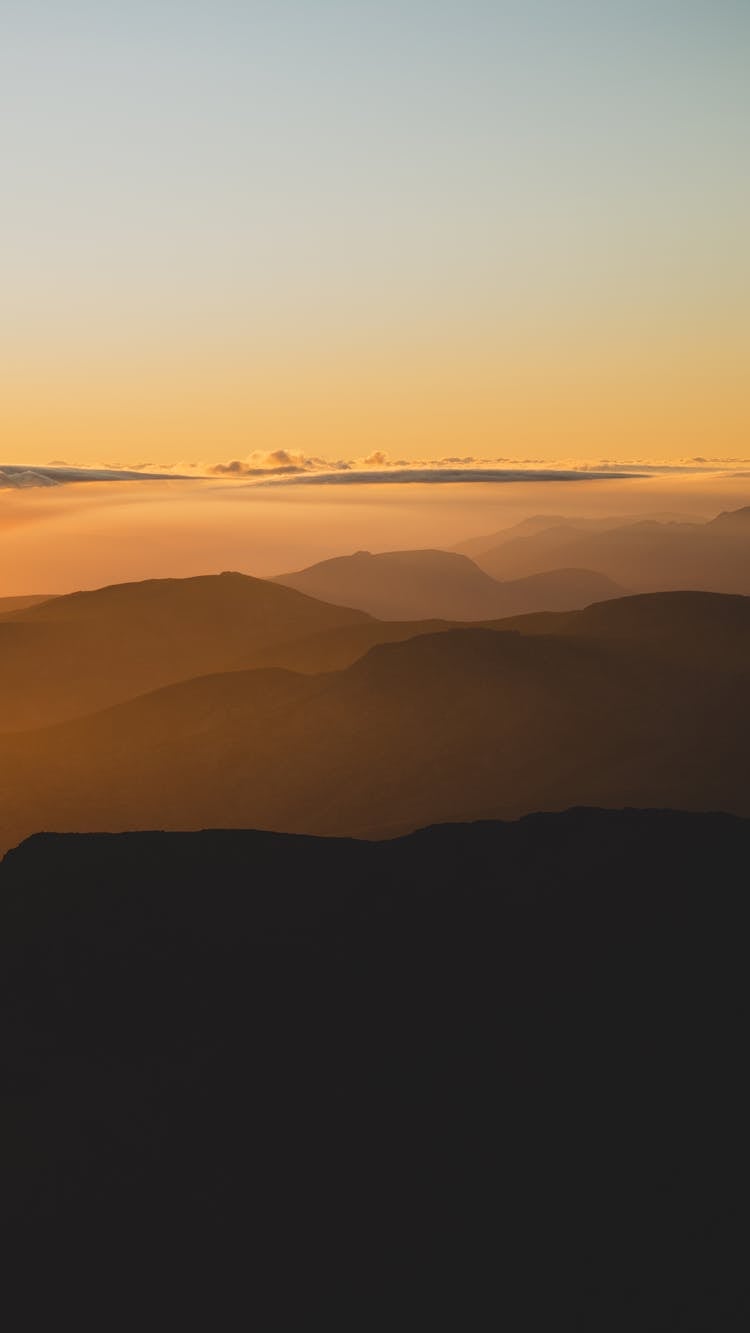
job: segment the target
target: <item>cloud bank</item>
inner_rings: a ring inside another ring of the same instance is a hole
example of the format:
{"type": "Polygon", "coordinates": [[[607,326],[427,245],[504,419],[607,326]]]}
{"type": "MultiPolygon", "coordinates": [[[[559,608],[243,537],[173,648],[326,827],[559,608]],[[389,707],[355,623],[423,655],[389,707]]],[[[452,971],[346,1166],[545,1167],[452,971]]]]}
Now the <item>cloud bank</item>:
{"type": "Polygon", "coordinates": [[[0,465],[0,488],[25,489],[94,481],[140,481],[199,478],[235,481],[261,486],[320,486],[404,484],[444,484],[603,480],[615,478],[635,479],[653,476],[712,474],[739,477],[750,476],[750,460],[700,457],[665,460],[641,459],[613,460],[480,458],[454,456],[431,460],[392,459],[380,449],[363,458],[332,460],[281,449],[270,452],[254,451],[245,457],[221,462],[136,463],[125,466],[79,466],[58,460],[42,466],[0,465]]]}
{"type": "MultiPolygon", "coordinates": [[[[577,470],[472,467],[428,466],[410,465],[366,472],[353,470],[327,473],[311,473],[296,477],[297,484],[324,486],[329,485],[396,484],[429,484],[538,482],[561,481],[612,480],[622,477],[631,479],[641,474],[632,471],[624,472],[577,470]]],[[[261,483],[266,486],[284,484],[280,478],[270,478],[261,483]]]]}
{"type": "MultiPolygon", "coordinates": [[[[150,472],[140,469],[120,469],[116,468],[76,466],[65,464],[55,464],[30,467],[22,465],[2,464],[0,468],[0,488],[25,489],[40,487],[50,487],[79,482],[106,481],[163,480],[164,472],[150,472]]],[[[169,473],[175,476],[182,475],[177,473],[169,473]]]]}

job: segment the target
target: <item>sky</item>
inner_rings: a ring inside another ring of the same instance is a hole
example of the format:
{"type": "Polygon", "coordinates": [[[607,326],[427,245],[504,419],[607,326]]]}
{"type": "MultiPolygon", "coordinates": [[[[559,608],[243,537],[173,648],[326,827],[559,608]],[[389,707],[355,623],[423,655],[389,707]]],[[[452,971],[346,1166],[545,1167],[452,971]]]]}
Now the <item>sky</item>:
{"type": "Polygon", "coordinates": [[[0,463],[219,466],[278,451],[330,459],[448,457],[580,459],[748,455],[750,330],[750,5],[744,0],[137,0],[3,0],[0,4],[0,119],[3,157],[0,340],[0,463]]]}

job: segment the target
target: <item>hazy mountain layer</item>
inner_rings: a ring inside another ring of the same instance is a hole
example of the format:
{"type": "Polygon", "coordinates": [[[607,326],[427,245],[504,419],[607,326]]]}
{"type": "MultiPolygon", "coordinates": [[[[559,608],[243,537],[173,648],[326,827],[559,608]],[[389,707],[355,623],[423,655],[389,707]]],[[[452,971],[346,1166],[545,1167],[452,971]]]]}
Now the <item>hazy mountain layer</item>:
{"type": "Polygon", "coordinates": [[[565,565],[595,570],[633,591],[654,591],[680,589],[750,594],[750,507],[719,516],[706,524],[662,523],[648,520],[602,531],[582,531],[568,521],[511,540],[503,539],[497,546],[477,553],[473,559],[495,579],[516,579],[565,565]]]}
{"type": "Polygon", "coordinates": [[[625,646],[632,643],[671,661],[676,672],[701,666],[711,666],[727,674],[745,673],[750,666],[750,597],[679,591],[666,594],[644,594],[610,603],[602,602],[576,612],[561,614],[542,614],[507,619],[492,626],[504,630],[516,630],[524,634],[567,636],[602,639],[625,646]]]}
{"type": "Polygon", "coordinates": [[[437,820],[496,817],[576,804],[673,806],[750,813],[746,775],[750,725],[750,656],[747,651],[748,601],[700,594],[627,599],[581,613],[591,632],[533,635],[468,628],[377,646],[344,671],[310,677],[273,669],[228,673],[190,680],[78,721],[0,739],[0,835],[6,847],[38,828],[70,830],[251,825],[295,831],[382,836],[437,820]],[[724,621],[715,655],[691,650],[691,644],[724,621]],[[660,631],[669,621],[682,624],[683,642],[666,653],[660,631]]]}
{"type": "Polygon", "coordinates": [[[127,1262],[129,1295],[146,1285],[146,1272],[178,1321],[194,1312],[196,1284],[209,1286],[213,1306],[272,1311],[263,1328],[307,1328],[311,1310],[325,1311],[327,1327],[342,1328],[408,1326],[507,1327],[525,1333],[565,1325],[592,1332],[737,1330],[745,1325],[749,1103],[743,1058],[750,1017],[748,962],[750,824],[723,816],[578,810],[503,824],[435,827],[398,842],[376,844],[304,839],[250,832],[33,839],[0,864],[0,1033],[3,1048],[0,1218],[6,1258],[20,1245],[36,1258],[65,1257],[92,1282],[113,1259],[127,1262]]]}
{"type": "Polygon", "coordinates": [[[51,600],[51,596],[39,595],[31,595],[27,596],[20,596],[0,597],[0,617],[13,612],[24,610],[44,602],[51,600]]]}
{"type": "Polygon", "coordinates": [[[0,695],[3,707],[2,730],[17,730],[80,715],[164,685],[208,672],[234,669],[261,651],[307,634],[344,625],[366,624],[369,618],[356,610],[326,605],[287,588],[235,573],[214,576],[129,583],[61,597],[0,618],[0,695]]]}
{"type": "Polygon", "coordinates": [[[391,551],[374,555],[366,551],[321,562],[302,571],[278,576],[274,581],[340,605],[350,605],[385,620],[444,619],[464,621],[475,621],[542,610],[567,610],[584,606],[596,600],[623,595],[623,588],[584,568],[567,568],[500,585],[465,555],[435,550],[391,551]]]}
{"type": "Polygon", "coordinates": [[[652,512],[638,517],[622,515],[599,518],[559,515],[534,515],[502,529],[462,541],[451,548],[470,557],[476,561],[478,556],[510,541],[539,534],[546,531],[568,529],[581,533],[597,532],[631,525],[636,522],[645,521],[664,523],[695,523],[694,515],[672,512],[652,512]]]}

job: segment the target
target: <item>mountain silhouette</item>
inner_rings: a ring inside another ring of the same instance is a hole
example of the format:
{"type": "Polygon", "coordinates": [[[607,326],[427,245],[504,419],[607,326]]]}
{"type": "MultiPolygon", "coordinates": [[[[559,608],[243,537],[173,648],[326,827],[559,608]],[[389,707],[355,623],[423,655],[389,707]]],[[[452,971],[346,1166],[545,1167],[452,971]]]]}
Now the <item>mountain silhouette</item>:
{"type": "Polygon", "coordinates": [[[496,579],[514,579],[560,567],[578,567],[598,571],[631,591],[702,590],[750,595],[750,522],[744,517],[748,510],[738,510],[706,523],[664,523],[648,519],[600,531],[583,531],[567,522],[508,540],[474,555],[479,566],[496,579]]]}
{"type": "Polygon", "coordinates": [[[563,1325],[615,1333],[740,1329],[746,1312],[748,1094],[743,1058],[750,1012],[747,948],[750,906],[742,868],[750,858],[750,824],[724,815],[588,809],[503,823],[437,826],[382,844],[245,832],[32,838],[0,863],[0,1028],[3,1056],[0,1216],[7,1260],[20,1241],[37,1260],[65,1257],[92,1282],[117,1257],[140,1300],[166,1300],[174,1317],[193,1314],[203,1278],[214,1307],[271,1312],[263,1327],[306,1328],[319,1310],[337,1327],[447,1326],[535,1331],[563,1325]]]}
{"type": "MultiPolygon", "coordinates": [[[[287,670],[309,674],[340,670],[351,665],[377,644],[399,642],[425,634],[438,633],[465,627],[465,622],[433,619],[384,621],[370,619],[361,623],[340,626],[305,635],[253,654],[252,665],[278,667],[287,670]]],[[[504,621],[493,622],[492,626],[504,626],[504,621]]]]}
{"type": "Polygon", "coordinates": [[[733,533],[740,535],[746,538],[750,538],[750,505],[734,511],[725,511],[720,514],[707,525],[712,532],[733,533]]]}
{"type": "Polygon", "coordinates": [[[366,551],[321,562],[302,571],[278,576],[274,581],[322,599],[358,608],[384,620],[440,619],[474,621],[540,610],[569,610],[606,597],[622,595],[623,589],[604,577],[582,568],[561,569],[500,586],[465,555],[437,550],[391,551],[374,555],[366,551]]]}
{"type": "Polygon", "coordinates": [[[37,731],[0,736],[0,840],[5,848],[37,829],[81,831],[149,827],[253,826],[299,832],[385,836],[435,821],[508,816],[573,804],[669,806],[750,813],[745,776],[750,724],[747,599],[697,594],[619,600],[580,614],[586,633],[531,634],[469,627],[376,646],[346,670],[306,676],[276,669],[231,672],[188,680],[87,717],[37,731]],[[659,625],[670,616],[683,625],[684,649],[665,653],[659,625]],[[723,619],[725,625],[715,653],[690,652],[690,644],[723,619]]]}
{"type": "Polygon", "coordinates": [[[254,654],[314,631],[368,622],[368,616],[355,610],[326,605],[287,588],[237,573],[129,583],[59,597],[0,619],[0,693],[3,703],[3,729],[19,729],[46,724],[95,710],[174,681],[211,672],[227,670],[254,660],[254,654]]]}
{"type": "Polygon", "coordinates": [[[637,521],[653,521],[661,523],[693,523],[694,519],[692,515],[669,511],[641,515],[638,519],[622,515],[599,518],[563,515],[533,515],[502,529],[465,540],[450,548],[475,560],[481,555],[505,543],[528,537],[540,537],[545,533],[557,533],[556,540],[562,540],[565,529],[572,533],[591,533],[631,525],[637,521]]]}
{"type": "Polygon", "coordinates": [[[639,645],[640,649],[671,659],[676,670],[709,665],[728,674],[747,671],[750,660],[750,597],[678,591],[673,593],[646,594],[620,599],[612,605],[604,601],[579,611],[562,614],[543,614],[512,618],[498,622],[496,628],[540,635],[573,635],[584,638],[592,637],[616,643],[639,645]]]}
{"type": "Polygon", "coordinates": [[[0,597],[0,617],[7,614],[17,611],[21,611],[47,601],[52,600],[52,595],[30,595],[26,596],[18,596],[0,597]]]}

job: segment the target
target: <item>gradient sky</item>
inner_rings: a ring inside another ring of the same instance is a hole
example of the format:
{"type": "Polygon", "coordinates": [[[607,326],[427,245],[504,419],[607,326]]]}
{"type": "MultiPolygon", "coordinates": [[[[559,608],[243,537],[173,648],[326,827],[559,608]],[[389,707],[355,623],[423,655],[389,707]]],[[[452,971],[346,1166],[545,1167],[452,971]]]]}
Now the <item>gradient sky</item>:
{"type": "Polygon", "coordinates": [[[0,463],[217,461],[284,447],[337,459],[384,449],[396,457],[432,458],[452,453],[547,458],[747,454],[750,352],[750,4],[745,0],[216,0],[3,0],[0,4],[0,110],[3,142],[0,463]]]}

